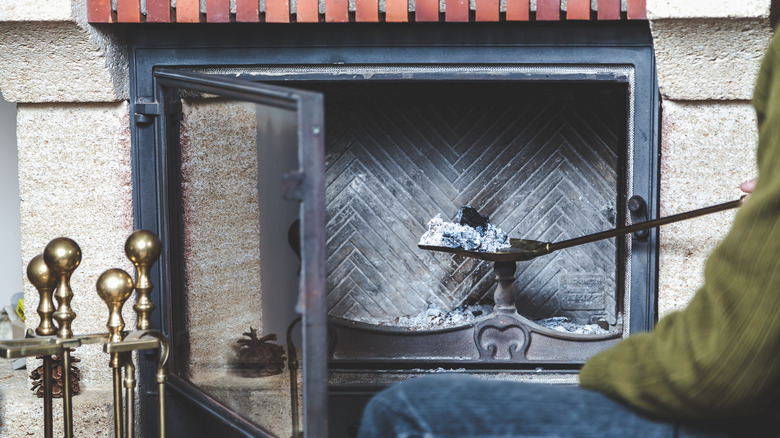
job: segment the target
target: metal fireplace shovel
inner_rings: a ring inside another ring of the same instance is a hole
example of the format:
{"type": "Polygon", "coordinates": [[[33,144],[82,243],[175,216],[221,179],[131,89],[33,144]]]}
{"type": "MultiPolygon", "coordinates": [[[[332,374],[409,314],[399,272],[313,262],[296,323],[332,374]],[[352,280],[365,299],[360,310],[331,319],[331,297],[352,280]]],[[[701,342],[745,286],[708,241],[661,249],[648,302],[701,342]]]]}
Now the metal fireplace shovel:
{"type": "Polygon", "coordinates": [[[511,238],[510,243],[511,247],[497,252],[485,252],[465,250],[466,249],[423,245],[417,245],[421,249],[446,252],[494,262],[509,262],[526,261],[562,249],[602,240],[656,227],[667,224],[739,207],[743,204],[747,194],[737,200],[665,217],[639,223],[555,243],[511,238]]]}

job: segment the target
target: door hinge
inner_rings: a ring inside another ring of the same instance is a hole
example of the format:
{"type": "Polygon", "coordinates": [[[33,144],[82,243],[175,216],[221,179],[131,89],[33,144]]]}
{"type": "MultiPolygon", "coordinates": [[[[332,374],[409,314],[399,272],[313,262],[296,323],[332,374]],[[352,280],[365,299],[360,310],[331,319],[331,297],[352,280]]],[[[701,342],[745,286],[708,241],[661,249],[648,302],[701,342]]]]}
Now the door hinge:
{"type": "Polygon", "coordinates": [[[182,108],[181,103],[178,102],[170,103],[164,106],[158,102],[137,102],[134,106],[134,119],[137,124],[143,124],[152,123],[156,117],[163,115],[165,113],[173,115],[177,120],[181,120],[182,108]]]}

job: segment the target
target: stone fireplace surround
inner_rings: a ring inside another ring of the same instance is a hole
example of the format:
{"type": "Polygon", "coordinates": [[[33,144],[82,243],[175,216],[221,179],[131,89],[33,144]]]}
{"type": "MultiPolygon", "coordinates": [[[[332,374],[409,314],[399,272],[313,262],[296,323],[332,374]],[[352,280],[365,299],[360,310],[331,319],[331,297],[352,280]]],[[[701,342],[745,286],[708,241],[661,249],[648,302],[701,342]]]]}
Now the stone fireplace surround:
{"type": "MultiPolygon", "coordinates": [[[[170,240],[182,232],[171,218],[172,207],[154,208],[159,199],[176,199],[179,190],[159,180],[168,178],[164,169],[154,167],[152,158],[169,155],[158,141],[166,136],[162,116],[169,108],[154,104],[161,101],[153,79],[153,70],[161,68],[198,70],[261,80],[266,70],[266,79],[288,86],[334,80],[340,81],[355,80],[353,69],[373,69],[370,75],[356,75],[371,80],[397,81],[413,79],[417,81],[483,81],[496,79],[495,71],[502,71],[501,80],[520,81],[603,81],[626,84],[631,117],[628,142],[633,147],[631,157],[634,164],[627,186],[648,201],[650,211],[657,210],[657,109],[657,92],[654,76],[652,45],[645,25],[619,25],[617,29],[591,26],[540,27],[522,32],[501,26],[471,26],[467,28],[440,27],[399,29],[368,32],[358,29],[330,29],[322,34],[317,30],[268,34],[238,32],[235,26],[229,37],[212,28],[198,34],[172,35],[164,31],[136,33],[131,39],[131,112],[136,115],[133,130],[135,172],[142,172],[146,177],[136,179],[135,193],[139,203],[136,220],[144,228],[161,228],[170,240]],[[286,67],[290,70],[283,77],[278,73],[286,67]],[[310,50],[315,45],[329,50],[310,50]],[[586,41],[587,51],[578,46],[586,41]]],[[[625,276],[626,307],[625,333],[650,329],[655,313],[656,234],[652,232],[649,241],[633,243],[630,255],[630,272],[625,276]]],[[[308,400],[304,400],[304,411],[314,423],[325,389],[315,378],[326,362],[325,341],[315,327],[307,327],[308,335],[304,334],[304,387],[308,386],[308,400]]],[[[181,278],[174,263],[160,266],[161,307],[167,309],[161,323],[177,340],[182,320],[177,321],[175,304],[179,286],[170,279],[181,278]]],[[[331,400],[338,404],[354,387],[354,373],[343,373],[333,370],[331,400]]],[[[208,403],[192,384],[172,378],[175,392],[187,399],[208,403]]],[[[523,371],[512,365],[501,372],[523,371]]],[[[181,257],[173,252],[169,261],[181,257]]]]}

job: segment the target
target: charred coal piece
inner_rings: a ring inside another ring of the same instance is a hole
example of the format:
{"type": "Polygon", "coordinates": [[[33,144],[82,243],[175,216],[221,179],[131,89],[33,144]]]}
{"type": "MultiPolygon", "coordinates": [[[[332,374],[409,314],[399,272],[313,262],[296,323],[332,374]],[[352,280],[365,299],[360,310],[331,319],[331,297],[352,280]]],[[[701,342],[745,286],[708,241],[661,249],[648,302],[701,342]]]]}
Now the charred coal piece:
{"type": "Polygon", "coordinates": [[[462,206],[458,213],[458,223],[464,226],[468,226],[477,230],[483,236],[489,222],[489,217],[487,216],[480,215],[477,210],[470,206],[462,206]]]}

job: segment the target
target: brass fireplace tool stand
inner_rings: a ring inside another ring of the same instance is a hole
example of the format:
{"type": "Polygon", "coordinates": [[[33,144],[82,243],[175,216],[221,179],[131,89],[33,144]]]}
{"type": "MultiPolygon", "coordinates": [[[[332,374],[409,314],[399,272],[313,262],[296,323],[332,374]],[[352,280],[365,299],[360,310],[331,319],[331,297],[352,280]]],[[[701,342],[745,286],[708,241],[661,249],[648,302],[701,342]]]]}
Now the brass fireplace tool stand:
{"type": "Polygon", "coordinates": [[[156,377],[159,393],[159,437],[165,437],[165,367],[169,351],[168,339],[161,333],[151,329],[150,316],[155,307],[149,296],[153,288],[150,277],[150,269],[160,255],[161,243],[155,234],[145,230],[137,230],[129,236],[125,245],[125,253],[136,269],[135,283],[129,274],[120,269],[110,269],[101,274],[96,283],[97,294],[108,305],[109,315],[107,325],[108,333],[73,335],[71,325],[76,316],[70,305],[73,295],[70,285],[70,277],[81,262],[81,249],[72,239],[56,238],[47,244],[42,254],[35,256],[27,266],[28,278],[38,291],[40,300],[37,310],[41,320],[34,333],[28,332],[28,339],[13,341],[0,341],[0,356],[8,359],[35,356],[43,356],[44,432],[46,438],[53,437],[52,410],[52,355],[61,355],[64,436],[68,438],[73,436],[72,394],[70,369],[71,365],[70,350],[85,344],[103,344],[103,350],[110,355],[109,365],[113,372],[114,431],[117,438],[134,437],[135,369],[132,355],[133,351],[155,349],[159,351],[156,377]],[[134,290],[137,292],[137,301],[133,308],[137,315],[136,331],[124,332],[125,324],[121,313],[123,306],[134,290]],[[123,410],[122,386],[125,390],[125,402],[123,410]],[[55,311],[53,296],[58,304],[55,311]]]}

